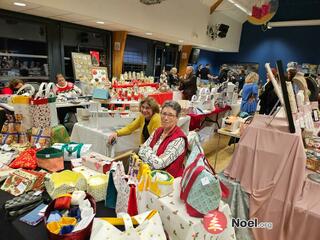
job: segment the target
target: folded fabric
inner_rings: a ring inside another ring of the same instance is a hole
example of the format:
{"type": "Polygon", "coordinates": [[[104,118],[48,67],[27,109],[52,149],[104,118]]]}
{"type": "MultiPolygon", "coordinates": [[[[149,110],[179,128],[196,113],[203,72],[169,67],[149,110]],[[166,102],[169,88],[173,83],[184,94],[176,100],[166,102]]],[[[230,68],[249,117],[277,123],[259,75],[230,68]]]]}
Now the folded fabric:
{"type": "Polygon", "coordinates": [[[70,209],[69,212],[68,216],[70,217],[74,217],[75,218],[79,221],[81,218],[81,212],[79,207],[74,207],[70,209]]]}
{"type": "Polygon", "coordinates": [[[26,150],[19,155],[9,166],[9,167],[17,169],[18,168],[23,168],[33,170],[37,168],[36,154],[36,150],[32,148],[31,148],[27,150],[26,150]]]}
{"type": "Polygon", "coordinates": [[[55,222],[51,222],[47,224],[47,228],[51,233],[58,234],[60,233],[61,228],[59,224],[60,223],[53,221],[55,222]]]}
{"type": "Polygon", "coordinates": [[[62,217],[59,222],[60,226],[66,226],[73,225],[77,224],[77,219],[73,217],[62,217]]]}
{"type": "Polygon", "coordinates": [[[71,233],[73,231],[74,227],[74,225],[69,225],[61,227],[60,233],[61,235],[71,233]]]}
{"type": "Polygon", "coordinates": [[[48,220],[47,218],[47,223],[56,222],[60,221],[61,217],[61,215],[59,211],[55,210],[56,211],[52,211],[49,215],[48,220]]]}
{"type": "Polygon", "coordinates": [[[81,203],[85,198],[86,197],[86,193],[83,191],[75,191],[72,193],[71,200],[71,204],[74,205],[80,205],[80,201],[81,203]]]}
{"type": "Polygon", "coordinates": [[[69,209],[71,204],[71,197],[69,196],[63,196],[65,197],[61,197],[57,198],[54,204],[54,209],[62,210],[65,209],[69,209]]]}

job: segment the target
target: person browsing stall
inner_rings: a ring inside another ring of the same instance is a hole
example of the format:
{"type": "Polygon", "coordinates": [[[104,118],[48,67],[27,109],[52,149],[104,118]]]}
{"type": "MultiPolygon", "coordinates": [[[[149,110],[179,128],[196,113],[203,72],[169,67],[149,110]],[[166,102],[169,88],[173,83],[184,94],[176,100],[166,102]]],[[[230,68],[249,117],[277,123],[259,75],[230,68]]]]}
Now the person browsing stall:
{"type": "Polygon", "coordinates": [[[155,130],[159,127],[161,122],[159,112],[159,106],[157,102],[152,98],[151,97],[147,97],[140,102],[140,113],[138,117],[132,122],[123,128],[118,130],[110,135],[108,139],[108,143],[111,144],[118,137],[132,134],[135,130],[140,129],[140,143],[144,143],[155,130]]]}
{"type": "Polygon", "coordinates": [[[56,92],[57,94],[68,93],[74,93],[80,95],[82,94],[81,89],[76,86],[72,83],[71,82],[67,82],[63,75],[60,73],[56,75],[56,83],[57,81],[56,88],[56,92]]]}
{"type": "Polygon", "coordinates": [[[254,72],[250,72],[247,76],[245,80],[245,83],[243,87],[242,94],[242,98],[240,112],[245,112],[251,115],[255,113],[257,107],[258,97],[258,87],[257,83],[259,79],[259,75],[258,74],[254,72]]]}
{"type": "Polygon", "coordinates": [[[179,90],[183,92],[182,93],[183,100],[191,100],[192,96],[197,94],[197,79],[193,72],[193,68],[192,66],[188,66],[186,69],[186,74],[184,78],[184,79],[181,80],[179,90]]]}
{"type": "Polygon", "coordinates": [[[16,93],[24,84],[24,82],[22,80],[18,79],[14,79],[10,80],[10,81],[7,86],[3,88],[1,93],[4,94],[6,94],[11,95],[16,93]]]}
{"type": "Polygon", "coordinates": [[[156,130],[140,148],[139,153],[141,160],[149,164],[152,169],[162,169],[166,171],[176,178],[182,176],[184,168],[184,164],[187,148],[187,138],[183,132],[180,127],[177,126],[178,121],[181,110],[181,106],[177,102],[173,101],[167,101],[162,105],[161,116],[161,127],[156,130]]]}

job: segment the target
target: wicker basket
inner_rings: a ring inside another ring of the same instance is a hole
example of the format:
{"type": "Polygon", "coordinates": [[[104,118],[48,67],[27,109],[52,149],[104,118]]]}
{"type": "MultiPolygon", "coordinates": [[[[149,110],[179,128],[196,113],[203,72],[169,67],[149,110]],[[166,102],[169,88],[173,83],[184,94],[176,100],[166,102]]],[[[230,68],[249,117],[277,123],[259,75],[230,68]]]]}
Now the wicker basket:
{"type": "MultiPolygon", "coordinates": [[[[53,200],[48,206],[45,212],[45,216],[44,221],[45,226],[48,237],[48,239],[53,240],[83,240],[90,239],[91,232],[93,223],[93,218],[92,220],[88,226],[84,229],[67,234],[61,235],[50,232],[47,228],[47,219],[49,216],[50,212],[54,210],[54,205],[56,200],[53,200]]],[[[89,194],[87,194],[86,199],[88,199],[89,200],[94,211],[95,214],[96,212],[96,203],[93,197],[89,194]]]]}

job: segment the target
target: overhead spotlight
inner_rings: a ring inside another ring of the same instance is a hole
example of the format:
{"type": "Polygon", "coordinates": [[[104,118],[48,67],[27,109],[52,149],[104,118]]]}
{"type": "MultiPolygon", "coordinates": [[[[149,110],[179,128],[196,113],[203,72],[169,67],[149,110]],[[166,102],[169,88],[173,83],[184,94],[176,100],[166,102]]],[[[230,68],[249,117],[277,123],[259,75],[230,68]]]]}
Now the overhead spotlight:
{"type": "Polygon", "coordinates": [[[219,32],[218,31],[218,36],[221,38],[225,38],[229,29],[229,26],[224,24],[219,24],[218,30],[219,32]]]}
{"type": "Polygon", "coordinates": [[[223,24],[217,24],[215,25],[209,25],[207,26],[207,30],[206,34],[213,40],[214,40],[219,37],[220,38],[225,38],[229,29],[229,25],[223,24]]]}

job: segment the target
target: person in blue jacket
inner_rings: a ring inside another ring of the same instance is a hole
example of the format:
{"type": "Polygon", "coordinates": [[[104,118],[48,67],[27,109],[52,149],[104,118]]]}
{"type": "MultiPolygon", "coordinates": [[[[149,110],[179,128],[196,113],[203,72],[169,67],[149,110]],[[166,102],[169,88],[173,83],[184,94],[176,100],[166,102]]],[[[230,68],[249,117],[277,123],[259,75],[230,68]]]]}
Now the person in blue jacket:
{"type": "Polygon", "coordinates": [[[258,98],[258,87],[257,83],[259,79],[259,75],[258,74],[254,72],[250,72],[245,79],[245,83],[242,90],[242,99],[240,112],[245,112],[251,115],[253,115],[255,112],[257,108],[258,98]]]}

